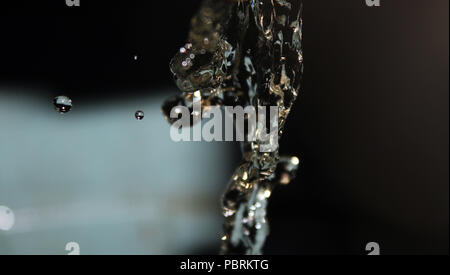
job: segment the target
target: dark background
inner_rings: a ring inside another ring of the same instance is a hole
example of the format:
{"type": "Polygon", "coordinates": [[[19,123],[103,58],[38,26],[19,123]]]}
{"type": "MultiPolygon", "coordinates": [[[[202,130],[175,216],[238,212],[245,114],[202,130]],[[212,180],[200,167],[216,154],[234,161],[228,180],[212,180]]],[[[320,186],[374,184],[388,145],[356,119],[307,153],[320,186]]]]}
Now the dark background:
{"type": "MultiPolygon", "coordinates": [[[[449,214],[448,164],[449,41],[448,18],[449,2],[445,0],[381,0],[381,7],[368,8],[363,0],[304,0],[304,54],[305,66],[303,95],[296,102],[281,143],[281,151],[302,157],[302,167],[297,179],[288,186],[278,188],[274,194],[269,209],[271,232],[265,251],[269,254],[365,254],[365,244],[374,241],[380,243],[382,254],[448,254],[449,214]]],[[[0,5],[0,83],[45,87],[51,96],[62,90],[79,104],[92,104],[139,95],[140,88],[173,85],[167,62],[185,41],[191,17],[199,5],[199,1],[82,1],[81,7],[68,8],[63,1],[17,1],[3,1],[0,5]]],[[[198,253],[216,253],[217,247],[207,247],[198,253]]]]}

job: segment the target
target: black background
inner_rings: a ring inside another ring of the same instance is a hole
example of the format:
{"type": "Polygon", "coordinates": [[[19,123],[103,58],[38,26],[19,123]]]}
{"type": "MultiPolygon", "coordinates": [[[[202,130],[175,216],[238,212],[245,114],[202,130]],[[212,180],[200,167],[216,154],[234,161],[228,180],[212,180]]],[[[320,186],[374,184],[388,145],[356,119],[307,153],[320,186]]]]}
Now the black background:
{"type": "MultiPolygon", "coordinates": [[[[303,94],[296,103],[281,143],[282,152],[301,156],[302,166],[298,178],[288,186],[277,188],[269,209],[271,232],[265,251],[269,254],[365,254],[365,243],[372,241],[380,243],[382,254],[448,254],[448,151],[448,72],[448,25],[449,2],[445,0],[381,0],[381,7],[368,8],[363,0],[304,0],[304,54],[305,66],[303,94]]],[[[45,87],[51,96],[62,90],[79,104],[98,104],[99,97],[104,102],[138,95],[139,88],[173,85],[167,62],[185,41],[191,17],[199,5],[199,1],[104,1],[82,1],[81,7],[67,7],[63,0],[41,1],[3,1],[0,5],[0,83],[45,87]]],[[[216,253],[217,247],[208,247],[194,253],[216,253]]]]}

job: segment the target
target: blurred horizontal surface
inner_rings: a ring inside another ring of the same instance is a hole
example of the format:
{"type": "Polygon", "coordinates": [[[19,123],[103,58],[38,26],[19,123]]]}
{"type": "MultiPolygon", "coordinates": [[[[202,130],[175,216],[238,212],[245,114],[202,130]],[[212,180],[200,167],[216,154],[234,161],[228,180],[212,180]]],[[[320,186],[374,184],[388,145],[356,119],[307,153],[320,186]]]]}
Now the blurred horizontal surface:
{"type": "MultiPolygon", "coordinates": [[[[14,211],[16,219],[14,227],[8,232],[0,231],[0,254],[65,254],[65,244],[72,241],[80,244],[82,254],[174,254],[195,253],[200,247],[217,243],[220,238],[221,218],[218,198],[232,172],[231,143],[199,143],[191,142],[175,143],[170,138],[169,126],[161,114],[160,107],[165,95],[125,99],[119,103],[78,104],[75,100],[72,111],[64,115],[57,113],[52,104],[52,98],[33,96],[39,93],[22,93],[20,89],[0,87],[0,205],[8,206],[14,211]],[[145,118],[141,121],[134,119],[135,110],[144,110],[145,118]]],[[[164,94],[168,95],[177,92],[164,90],[164,94]]]]}

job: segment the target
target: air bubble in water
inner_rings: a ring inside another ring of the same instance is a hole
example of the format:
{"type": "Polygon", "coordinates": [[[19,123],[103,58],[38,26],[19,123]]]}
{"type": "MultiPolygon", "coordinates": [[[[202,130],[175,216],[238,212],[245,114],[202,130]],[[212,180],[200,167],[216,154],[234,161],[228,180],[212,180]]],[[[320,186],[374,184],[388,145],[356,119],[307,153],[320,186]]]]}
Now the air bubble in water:
{"type": "Polygon", "coordinates": [[[135,116],[137,120],[143,120],[144,116],[144,112],[139,110],[137,112],[136,110],[135,116]]]}
{"type": "Polygon", "coordinates": [[[72,107],[72,101],[69,97],[61,95],[62,96],[59,96],[55,97],[53,101],[56,111],[62,114],[66,113],[70,111],[72,107]]]}
{"type": "Polygon", "coordinates": [[[14,214],[12,210],[5,206],[1,206],[0,204],[0,230],[7,231],[8,231],[13,227],[15,222],[15,218],[14,214]]]}

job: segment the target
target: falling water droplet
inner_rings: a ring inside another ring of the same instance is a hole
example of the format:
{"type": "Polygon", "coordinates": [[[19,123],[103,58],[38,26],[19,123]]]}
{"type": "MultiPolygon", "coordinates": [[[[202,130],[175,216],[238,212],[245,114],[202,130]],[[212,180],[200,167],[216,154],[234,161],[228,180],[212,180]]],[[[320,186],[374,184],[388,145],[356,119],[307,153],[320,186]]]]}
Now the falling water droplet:
{"type": "Polygon", "coordinates": [[[0,230],[7,231],[8,231],[13,227],[15,222],[15,218],[14,214],[12,210],[5,206],[0,206],[0,230]]]}
{"type": "Polygon", "coordinates": [[[133,58],[136,62],[137,61],[139,57],[137,56],[139,55],[134,55],[133,58]]]}
{"type": "Polygon", "coordinates": [[[54,98],[53,103],[55,107],[56,111],[62,114],[66,113],[70,111],[72,107],[72,101],[69,97],[61,95],[54,98]]]}
{"type": "Polygon", "coordinates": [[[135,116],[137,120],[143,120],[144,116],[144,112],[139,110],[137,112],[136,110],[135,116]]]}

